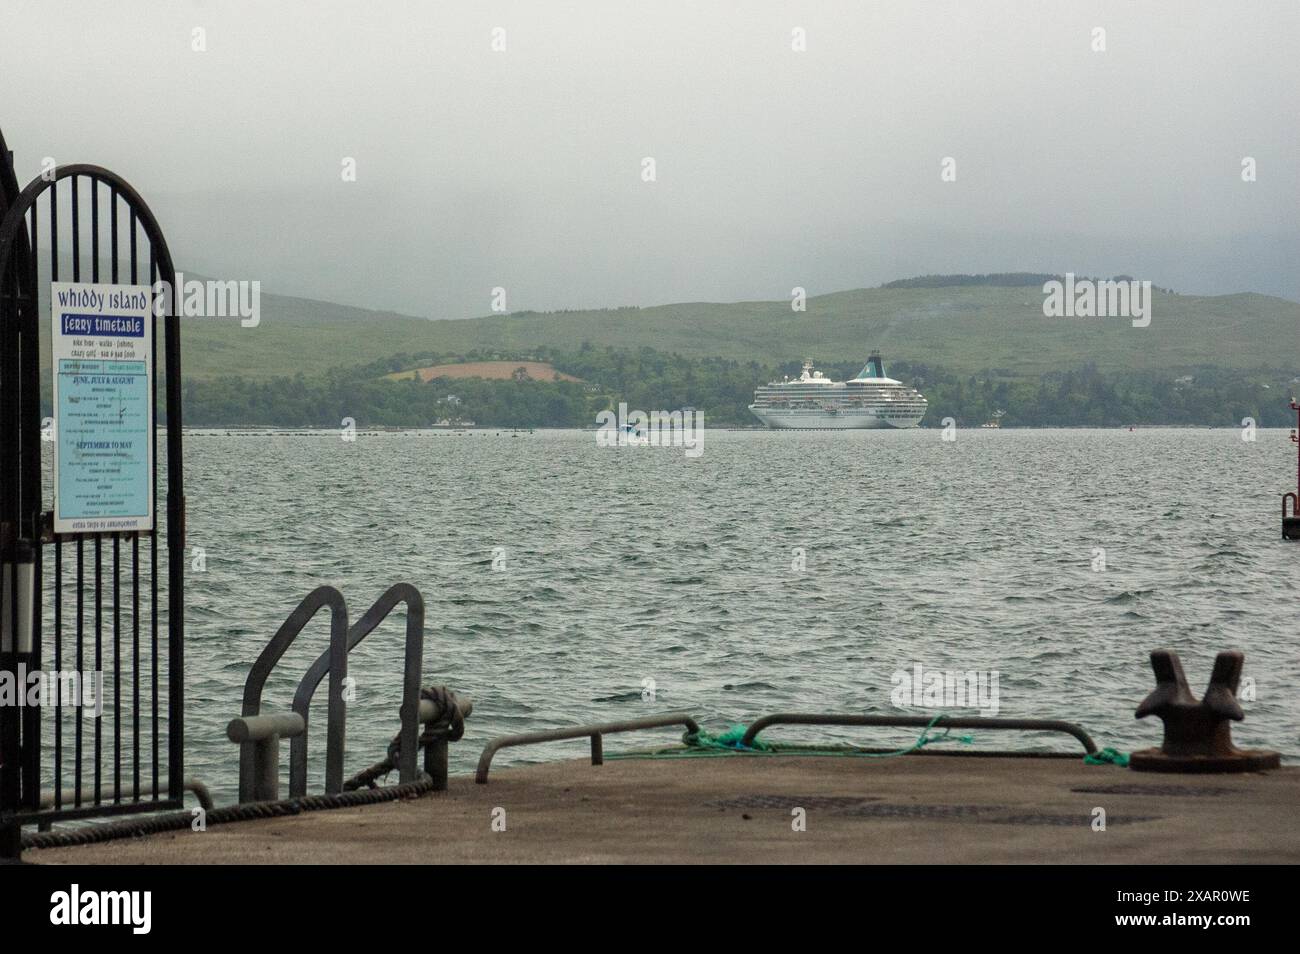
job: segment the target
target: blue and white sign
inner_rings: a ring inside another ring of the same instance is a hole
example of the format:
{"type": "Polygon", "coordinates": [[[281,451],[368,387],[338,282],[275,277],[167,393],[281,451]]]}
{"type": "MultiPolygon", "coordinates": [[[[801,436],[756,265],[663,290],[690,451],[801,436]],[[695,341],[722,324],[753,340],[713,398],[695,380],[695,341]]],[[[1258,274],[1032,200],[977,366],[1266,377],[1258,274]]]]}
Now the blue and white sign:
{"type": "Polygon", "coordinates": [[[54,532],[59,533],[129,532],[154,529],[153,471],[152,296],[149,286],[52,282],[51,288],[53,393],[55,446],[54,532]]]}

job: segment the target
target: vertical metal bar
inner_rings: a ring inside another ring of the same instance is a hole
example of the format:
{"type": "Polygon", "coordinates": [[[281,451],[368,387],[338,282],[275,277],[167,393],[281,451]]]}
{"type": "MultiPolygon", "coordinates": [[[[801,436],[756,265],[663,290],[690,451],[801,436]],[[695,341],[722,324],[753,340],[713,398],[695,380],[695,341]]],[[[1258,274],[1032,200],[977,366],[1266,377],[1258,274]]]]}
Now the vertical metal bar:
{"type": "MultiPolygon", "coordinates": [[[[139,532],[131,535],[132,564],[131,579],[132,597],[132,764],[133,800],[140,800],[140,665],[139,600],[139,532]]],[[[136,209],[130,206],[130,280],[133,285],[138,281],[138,227],[136,209]]]]}
{"type": "MultiPolygon", "coordinates": [[[[21,459],[20,500],[21,509],[20,535],[29,538],[35,551],[33,570],[35,594],[42,594],[41,571],[42,557],[39,540],[41,496],[40,491],[40,372],[36,282],[39,247],[33,242],[28,263],[30,276],[25,283],[28,294],[20,299],[19,330],[21,342],[20,365],[20,418],[17,447],[21,459]]],[[[41,711],[39,707],[28,707],[22,710],[22,769],[23,801],[29,809],[38,807],[40,795],[40,745],[41,711]]],[[[32,602],[30,623],[32,636],[31,651],[26,660],[30,671],[41,668],[42,633],[40,623],[40,599],[38,595],[32,602]]],[[[51,237],[51,260],[57,258],[58,182],[52,182],[48,194],[51,237]]],[[[38,228],[39,205],[32,209],[33,233],[38,228]]]]}
{"type": "MultiPolygon", "coordinates": [[[[91,175],[90,182],[90,280],[99,283],[99,179],[91,175]]],[[[101,618],[103,593],[100,588],[100,560],[99,533],[95,535],[95,672],[100,673],[104,671],[101,655],[103,655],[103,622],[101,618]]],[[[100,733],[102,728],[97,718],[95,724],[95,806],[100,804],[100,733]]],[[[103,699],[99,699],[96,689],[95,708],[103,706],[103,699]]]]}
{"type": "MultiPolygon", "coordinates": [[[[22,745],[17,707],[3,705],[0,709],[0,817],[20,807],[21,785],[18,760],[22,745]]],[[[21,829],[18,824],[0,824],[0,859],[16,859],[21,857],[21,829]]],[[[0,562],[0,592],[18,593],[17,562],[0,562]]],[[[7,603],[0,602],[0,609],[9,616],[10,633],[18,633],[18,601],[15,597],[7,603]]],[[[16,673],[16,654],[0,653],[0,669],[7,673],[16,673]]],[[[5,387],[7,399],[16,399],[16,395],[8,394],[9,385],[14,383],[11,376],[6,375],[0,382],[5,387]]]]}
{"type": "Polygon", "coordinates": [[[54,586],[55,591],[54,604],[54,662],[55,678],[53,682],[55,694],[54,782],[54,807],[56,811],[62,808],[62,693],[58,675],[62,670],[62,543],[56,537],[54,545],[54,561],[55,565],[54,586]]]}
{"type": "MultiPolygon", "coordinates": [[[[29,541],[34,551],[33,582],[35,597],[30,603],[32,644],[26,660],[29,672],[42,669],[42,627],[43,557],[40,538],[42,498],[41,491],[41,366],[39,342],[39,300],[37,288],[39,247],[33,240],[27,262],[29,274],[25,283],[28,294],[20,300],[20,420],[17,445],[21,459],[20,503],[22,509],[19,534],[29,541]]],[[[38,705],[25,707],[22,713],[22,760],[23,800],[29,810],[39,809],[41,782],[40,772],[42,708],[38,705]]],[[[57,259],[58,184],[55,180],[48,189],[51,230],[51,260],[57,259]]],[[[38,205],[32,211],[33,234],[37,229],[38,205]]]]}
{"type": "MultiPolygon", "coordinates": [[[[120,535],[113,533],[113,803],[122,802],[122,625],[121,546],[120,535]]],[[[118,233],[117,220],[117,186],[108,186],[108,256],[113,285],[117,285],[118,233]]]]}
{"type": "MultiPolygon", "coordinates": [[[[77,737],[75,779],[77,783],[77,792],[72,800],[81,806],[81,700],[87,698],[81,684],[83,673],[81,666],[81,541],[77,540],[77,676],[79,698],[73,700],[73,714],[77,720],[77,737]]],[[[72,175],[69,180],[73,196],[73,282],[81,282],[81,175],[72,175]]],[[[62,737],[64,733],[64,713],[62,709],[62,695],[61,690],[55,704],[55,811],[62,807],[62,760],[60,756],[62,737]]],[[[62,542],[55,538],[55,652],[56,660],[60,659],[60,618],[62,614],[62,561],[61,557],[62,542]]],[[[52,278],[60,271],[56,256],[49,266],[52,278]]],[[[59,373],[59,368],[50,368],[53,374],[59,373]]],[[[61,661],[55,663],[55,669],[61,669],[61,661]]],[[[59,481],[59,473],[52,480],[59,481]]]]}
{"type": "Polygon", "coordinates": [[[399,766],[399,777],[402,782],[414,782],[418,779],[417,761],[420,726],[419,713],[421,675],[423,656],[424,607],[422,598],[413,591],[405,595],[406,607],[406,628],[401,739],[401,758],[399,766]],[[409,746],[410,758],[406,757],[409,746]]]}
{"type": "MultiPolygon", "coordinates": [[[[16,319],[18,288],[17,272],[18,259],[13,255],[1,279],[7,294],[0,298],[0,438],[6,447],[17,440],[17,396],[18,352],[15,339],[17,329],[16,319]]],[[[8,454],[0,455],[0,520],[9,525],[17,521],[17,487],[16,460],[8,454]]]]}
{"type": "MultiPolygon", "coordinates": [[[[72,246],[72,280],[77,283],[81,280],[80,204],[80,176],[71,176],[70,181],[72,199],[71,212],[72,246]]],[[[81,541],[77,540],[77,603],[78,661],[77,678],[80,697],[74,701],[73,712],[77,719],[77,738],[76,755],[78,766],[76,772],[77,788],[80,789],[80,701],[85,695],[80,685],[83,675],[80,662],[81,615],[81,541]]],[[[61,767],[60,743],[62,731],[61,691],[56,704],[56,754],[55,809],[59,809],[62,804],[61,767]]],[[[61,569],[61,541],[56,537],[56,580],[55,591],[56,623],[56,657],[58,657],[59,637],[59,622],[62,604],[61,569]]],[[[56,670],[61,670],[61,664],[56,661],[56,670]]],[[[79,791],[74,798],[79,803],[79,791]]],[[[57,473],[53,479],[57,481],[57,473]]]]}
{"type": "MultiPolygon", "coordinates": [[[[81,588],[82,546],[79,538],[77,542],[77,631],[78,647],[77,680],[80,697],[74,701],[73,712],[77,720],[76,733],[76,753],[77,766],[75,772],[77,791],[73,800],[80,805],[81,715],[80,701],[86,697],[80,683],[84,676],[84,671],[81,667],[81,588]]],[[[70,180],[72,198],[71,213],[72,245],[72,280],[79,283],[81,275],[80,209],[80,176],[72,176],[70,180]]],[[[56,706],[56,752],[55,809],[60,809],[62,802],[60,741],[62,729],[61,691],[56,706]]],[[[56,656],[58,655],[59,635],[59,616],[62,604],[61,573],[61,541],[56,538],[56,584],[55,588],[56,624],[56,656]]],[[[62,668],[56,661],[56,671],[62,668]]],[[[57,481],[57,474],[52,478],[57,481]]]]}
{"type": "Polygon", "coordinates": [[[449,746],[447,737],[445,732],[437,732],[425,748],[425,771],[430,777],[433,783],[433,791],[446,791],[448,782],[449,758],[449,746]]]}
{"type": "MultiPolygon", "coordinates": [[[[184,655],[183,650],[184,618],[184,551],[185,541],[182,430],[180,328],[174,295],[172,305],[166,312],[166,398],[168,465],[167,509],[168,555],[168,651],[169,722],[168,726],[169,796],[174,799],[183,798],[184,655]]],[[[164,278],[174,286],[175,276],[170,267],[164,278]]],[[[346,623],[344,623],[343,658],[346,667],[346,623]]]]}
{"type": "MultiPolygon", "coordinates": [[[[82,561],[82,544],[77,540],[77,638],[78,644],[77,687],[79,691],[79,698],[73,700],[73,713],[76,719],[76,792],[73,800],[80,805],[81,767],[81,701],[86,697],[81,682],[84,678],[84,671],[81,665],[82,561]]],[[[72,280],[79,283],[81,276],[80,176],[72,176],[70,180],[71,196],[72,266],[72,280]]],[[[56,747],[55,808],[59,809],[62,804],[61,768],[62,696],[60,691],[56,706],[56,747]]],[[[59,635],[59,617],[62,607],[62,595],[61,574],[62,570],[61,541],[56,538],[56,573],[55,596],[56,618],[56,656],[58,655],[59,635]]],[[[61,670],[61,663],[56,662],[56,670],[61,670]]],[[[52,478],[57,481],[57,473],[52,478]]]]}
{"type": "MultiPolygon", "coordinates": [[[[84,540],[79,536],[76,541],[76,666],[79,674],[85,674],[84,652],[84,540]]],[[[80,808],[82,803],[83,747],[83,709],[79,707],[75,709],[74,776],[74,806],[80,808]]]]}
{"type": "MultiPolygon", "coordinates": [[[[51,182],[48,192],[50,211],[50,265],[51,281],[59,281],[58,240],[58,224],[57,207],[59,182],[56,180],[51,182]]],[[[32,252],[33,258],[38,257],[38,247],[33,240],[32,252]]],[[[35,295],[35,288],[31,291],[35,295]]]]}
{"type": "Polygon", "coordinates": [[[80,235],[79,212],[79,176],[74,175],[70,179],[72,200],[71,211],[72,246],[72,279],[75,283],[80,281],[80,235]]]}
{"type": "Polygon", "coordinates": [[[115,186],[110,185],[110,246],[111,282],[116,285],[119,280],[118,255],[119,232],[118,215],[118,194],[115,186]]]}
{"type": "MultiPolygon", "coordinates": [[[[94,664],[96,674],[103,674],[102,654],[103,649],[102,640],[102,563],[101,536],[97,533],[94,537],[94,602],[95,636],[94,664]]],[[[94,742],[94,805],[101,804],[102,765],[102,719],[96,718],[94,722],[93,738],[94,742]]],[[[102,703],[102,699],[96,697],[97,709],[102,703]]]]}
{"type": "MultiPolygon", "coordinates": [[[[151,676],[152,778],[154,799],[158,801],[160,794],[159,700],[159,678],[158,585],[158,538],[156,514],[157,502],[157,446],[155,425],[149,436],[153,450],[152,496],[155,503],[154,531],[150,536],[151,564],[150,595],[151,653],[151,676]]],[[[157,332],[156,317],[150,322],[151,334],[151,404],[156,414],[157,404],[157,332]]],[[[158,271],[155,249],[150,241],[150,267],[151,285],[158,281],[158,271]]]]}
{"type": "MultiPolygon", "coordinates": [[[[0,441],[5,447],[16,446],[19,417],[17,324],[18,260],[13,256],[0,278],[0,288],[10,291],[9,295],[0,295],[0,441]]],[[[16,811],[21,799],[21,781],[19,771],[21,739],[18,711],[14,706],[2,706],[0,710],[0,812],[16,811]]],[[[16,455],[0,454],[0,540],[6,547],[17,531],[18,509],[18,479],[16,455]]],[[[21,857],[21,830],[17,824],[0,824],[0,858],[16,859],[21,857]]],[[[0,610],[9,616],[8,623],[14,633],[18,631],[17,599],[12,599],[6,604],[0,596],[0,610]]],[[[16,656],[0,653],[0,671],[16,675],[16,656]]],[[[7,154],[0,152],[0,185],[9,185],[10,171],[7,154]]],[[[16,570],[9,580],[0,579],[0,592],[18,593],[16,570]]],[[[16,187],[0,197],[7,202],[16,187]]],[[[0,562],[0,574],[4,573],[4,565],[17,566],[0,562]]]]}
{"type": "Polygon", "coordinates": [[[113,655],[114,677],[114,803],[120,803],[122,791],[121,780],[121,615],[120,558],[120,534],[114,533],[112,537],[113,569],[113,655]]]}
{"type": "Polygon", "coordinates": [[[140,751],[140,611],[139,574],[140,570],[139,551],[139,535],[132,536],[132,611],[133,667],[132,690],[133,787],[136,800],[140,800],[141,762],[140,751]]]}

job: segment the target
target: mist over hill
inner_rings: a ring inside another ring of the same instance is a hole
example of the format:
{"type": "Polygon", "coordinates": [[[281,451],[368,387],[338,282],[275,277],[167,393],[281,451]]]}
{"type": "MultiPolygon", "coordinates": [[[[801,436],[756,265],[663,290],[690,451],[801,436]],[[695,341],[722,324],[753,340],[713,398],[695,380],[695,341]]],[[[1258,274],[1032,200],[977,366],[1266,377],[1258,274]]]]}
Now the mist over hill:
{"type": "Polygon", "coordinates": [[[1253,293],[1210,297],[1154,292],[1150,327],[1136,328],[1125,318],[1045,318],[1041,283],[1030,285],[946,284],[936,287],[883,287],[808,297],[805,311],[793,311],[790,301],[696,302],[646,307],[516,313],[455,320],[430,320],[263,293],[261,325],[250,329],[225,319],[185,320],[186,376],[202,379],[231,374],[260,379],[360,365],[404,353],[524,357],[541,347],[575,352],[585,343],[618,349],[649,348],[678,355],[776,363],[808,358],[821,362],[864,359],[869,350],[881,349],[887,361],[922,363],[967,373],[994,369],[1013,375],[1039,375],[1092,363],[1103,371],[1185,370],[1203,367],[1297,369],[1300,340],[1300,303],[1253,293]]]}
{"type": "Polygon", "coordinates": [[[230,318],[184,318],[182,325],[187,422],[208,425],[330,425],[347,415],[368,423],[419,426],[451,418],[508,426],[588,426],[596,410],[625,399],[646,407],[700,407],[718,424],[752,424],[747,408],[755,386],[794,372],[805,358],[841,377],[854,373],[873,349],[883,352],[887,372],[921,389],[931,401],[927,426],[948,416],[970,425],[998,416],[1004,425],[1237,424],[1245,416],[1271,427],[1288,423],[1287,398],[1300,384],[1300,303],[1253,293],[1208,297],[1152,290],[1150,326],[1136,328],[1128,318],[1063,318],[1045,316],[1043,284],[1058,275],[1020,272],[973,275],[926,275],[807,299],[801,312],[790,301],[690,302],[656,306],[500,314],[468,319],[434,320],[264,292],[256,328],[230,318]],[[395,372],[467,362],[549,361],[561,375],[582,378],[582,384],[511,374],[511,380],[480,381],[447,375],[426,382],[390,380],[395,372]]]}

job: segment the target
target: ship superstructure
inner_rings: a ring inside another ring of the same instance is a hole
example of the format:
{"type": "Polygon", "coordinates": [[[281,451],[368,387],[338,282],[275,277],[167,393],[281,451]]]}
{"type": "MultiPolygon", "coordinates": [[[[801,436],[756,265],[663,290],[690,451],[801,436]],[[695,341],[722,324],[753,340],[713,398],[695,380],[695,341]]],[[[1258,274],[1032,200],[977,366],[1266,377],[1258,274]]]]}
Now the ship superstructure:
{"type": "Polygon", "coordinates": [[[929,405],[919,391],[885,375],[880,353],[873,352],[861,372],[850,381],[836,382],[814,369],[811,361],[805,361],[799,377],[757,387],[750,411],[770,428],[803,429],[909,428],[918,426],[929,405]]]}

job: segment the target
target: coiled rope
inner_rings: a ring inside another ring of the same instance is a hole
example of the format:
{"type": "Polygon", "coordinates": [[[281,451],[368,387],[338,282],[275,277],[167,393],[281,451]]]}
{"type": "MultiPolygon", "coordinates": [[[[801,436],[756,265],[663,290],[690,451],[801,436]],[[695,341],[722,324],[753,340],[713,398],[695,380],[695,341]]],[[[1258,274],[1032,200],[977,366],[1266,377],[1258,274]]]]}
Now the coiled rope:
{"type": "MultiPolygon", "coordinates": [[[[424,775],[419,781],[387,787],[325,795],[314,795],[278,801],[225,806],[204,813],[205,825],[289,816],[307,812],[372,804],[387,801],[419,797],[433,789],[433,780],[424,775]]],[[[68,847],[103,842],[126,837],[140,837],[153,834],[190,828],[197,817],[190,811],[179,811],[55,832],[39,832],[22,835],[22,848],[27,849],[68,847]]]]}
{"type": "MultiPolygon", "coordinates": [[[[396,768],[400,754],[400,732],[388,746],[388,757],[347,780],[342,793],[311,795],[277,801],[232,805],[205,811],[202,816],[205,826],[226,823],[289,816],[308,812],[366,805],[388,801],[417,798],[433,790],[434,781],[425,773],[415,782],[379,787],[374,781],[396,768]]],[[[191,828],[197,817],[193,811],[178,811],[138,817],[54,832],[24,833],[21,840],[23,849],[70,847],[191,828]]],[[[421,748],[440,738],[456,741],[463,737],[465,726],[465,708],[455,692],[443,686],[421,688],[420,698],[435,705],[434,719],[427,724],[418,741],[421,748]]]]}
{"type": "MultiPolygon", "coordinates": [[[[449,742],[459,741],[463,736],[465,727],[465,715],[461,701],[454,691],[445,686],[423,687],[420,691],[420,700],[431,702],[435,710],[433,719],[425,725],[425,730],[418,739],[418,748],[422,749],[437,739],[444,738],[449,742]]],[[[401,731],[393,737],[388,747],[386,758],[372,765],[346,780],[343,787],[346,792],[366,788],[377,789],[377,780],[390,774],[400,763],[401,731]]]]}
{"type": "Polygon", "coordinates": [[[1128,767],[1130,759],[1129,755],[1113,748],[1108,747],[1084,756],[1084,763],[1090,765],[1100,765],[1111,764],[1123,767],[1128,767]]]}

